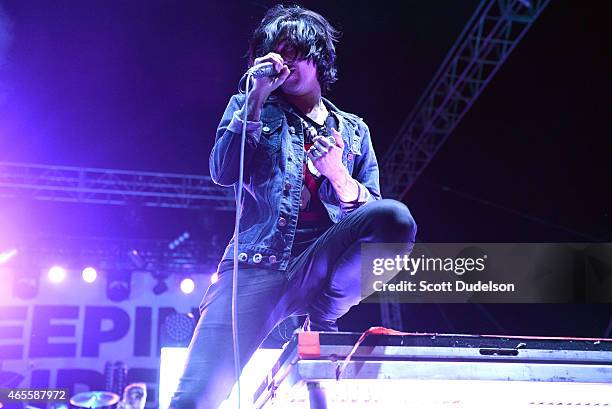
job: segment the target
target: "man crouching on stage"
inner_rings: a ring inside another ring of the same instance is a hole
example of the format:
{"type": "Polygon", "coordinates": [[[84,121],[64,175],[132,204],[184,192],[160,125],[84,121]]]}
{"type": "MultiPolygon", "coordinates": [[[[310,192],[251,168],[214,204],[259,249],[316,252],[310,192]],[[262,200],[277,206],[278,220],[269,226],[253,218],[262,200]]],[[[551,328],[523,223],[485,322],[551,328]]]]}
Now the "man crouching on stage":
{"type": "MultiPolygon", "coordinates": [[[[242,368],[271,330],[290,315],[308,314],[313,331],[337,331],[336,320],[361,301],[360,249],[361,243],[415,243],[416,225],[407,207],[398,201],[380,199],[379,171],[368,128],[360,117],[340,110],[322,95],[337,78],[335,45],[339,33],[320,15],[298,6],[278,6],[270,9],[254,33],[249,50],[249,64],[254,65],[265,62],[272,62],[279,75],[254,80],[247,104],[248,108],[244,177],[244,197],[239,237],[231,239],[218,268],[218,281],[210,286],[201,304],[201,316],[189,348],[188,362],[171,406],[175,408],[216,408],[228,395],[234,383],[231,306],[233,258],[233,247],[237,241],[239,256],[237,318],[240,364],[242,368]]],[[[210,170],[213,181],[224,186],[237,186],[245,94],[231,96],[217,130],[215,144],[210,157],[210,170]]],[[[356,92],[355,97],[366,97],[356,92]]]]}

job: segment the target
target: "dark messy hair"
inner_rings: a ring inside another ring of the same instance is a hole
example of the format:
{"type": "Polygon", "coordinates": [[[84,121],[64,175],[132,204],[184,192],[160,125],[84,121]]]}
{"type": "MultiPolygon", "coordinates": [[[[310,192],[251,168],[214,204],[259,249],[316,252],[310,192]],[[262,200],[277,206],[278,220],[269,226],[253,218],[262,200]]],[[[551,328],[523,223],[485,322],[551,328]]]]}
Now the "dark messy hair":
{"type": "Polygon", "coordinates": [[[337,80],[336,55],[334,43],[338,41],[340,34],[324,17],[317,13],[296,5],[287,6],[280,4],[269,9],[260,24],[254,32],[249,46],[248,55],[249,66],[252,66],[255,59],[273,51],[277,45],[284,41],[295,47],[299,57],[312,60],[317,68],[317,76],[323,92],[329,91],[331,84],[337,80]]]}

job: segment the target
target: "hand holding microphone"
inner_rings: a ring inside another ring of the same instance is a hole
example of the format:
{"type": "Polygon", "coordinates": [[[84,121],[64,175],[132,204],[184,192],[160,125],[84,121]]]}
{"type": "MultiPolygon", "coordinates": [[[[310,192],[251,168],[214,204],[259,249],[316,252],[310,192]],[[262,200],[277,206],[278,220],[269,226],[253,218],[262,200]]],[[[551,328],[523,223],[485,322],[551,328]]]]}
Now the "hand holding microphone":
{"type": "Polygon", "coordinates": [[[249,71],[253,76],[253,85],[251,91],[252,95],[263,102],[275,90],[282,85],[290,74],[290,70],[284,62],[282,57],[276,53],[269,53],[264,56],[255,59],[254,64],[249,71]]]}

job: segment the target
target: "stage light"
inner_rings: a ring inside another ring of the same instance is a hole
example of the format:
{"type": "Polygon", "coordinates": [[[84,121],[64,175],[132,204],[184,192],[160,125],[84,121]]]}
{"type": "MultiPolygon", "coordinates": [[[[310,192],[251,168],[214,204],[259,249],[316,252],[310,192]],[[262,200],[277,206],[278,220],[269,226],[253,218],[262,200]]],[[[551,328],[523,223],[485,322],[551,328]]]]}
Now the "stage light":
{"type": "Polygon", "coordinates": [[[91,267],[85,267],[82,272],[82,277],[85,282],[89,283],[93,283],[97,278],[97,272],[95,268],[91,267]]]}
{"type": "Polygon", "coordinates": [[[18,254],[18,250],[16,249],[10,249],[0,253],[0,264],[4,264],[14,257],[18,254]]]}
{"type": "Polygon", "coordinates": [[[131,274],[126,271],[110,271],[108,274],[106,293],[107,297],[112,301],[119,302],[124,300],[128,298],[130,293],[131,283],[131,274]]]}
{"type": "Polygon", "coordinates": [[[190,236],[189,232],[185,232],[182,234],[172,242],[168,245],[169,250],[174,250],[190,237],[190,236]]]}
{"type": "Polygon", "coordinates": [[[65,280],[66,276],[66,271],[63,267],[56,265],[52,267],[51,267],[48,272],[48,278],[51,282],[56,283],[60,283],[65,280]]]}
{"type": "Polygon", "coordinates": [[[210,279],[211,281],[211,283],[216,283],[218,280],[218,273],[216,272],[212,274],[210,279]]]}
{"type": "Polygon", "coordinates": [[[159,407],[164,408],[169,407],[173,393],[178,386],[180,378],[183,372],[187,357],[187,348],[162,347],[161,350],[160,366],[159,385],[159,395],[158,397],[159,407]]]}
{"type": "Polygon", "coordinates": [[[192,337],[196,323],[195,318],[186,314],[174,312],[167,315],[163,320],[160,336],[161,346],[164,347],[170,346],[177,347],[187,347],[192,337]]]}
{"type": "Polygon", "coordinates": [[[182,279],[180,283],[180,287],[181,291],[185,294],[190,294],[194,291],[195,287],[195,283],[192,278],[187,277],[187,278],[182,279]]]}
{"type": "Polygon", "coordinates": [[[166,280],[160,279],[159,278],[156,284],[153,288],[153,292],[155,295],[159,295],[167,291],[168,289],[168,287],[165,281],[166,280]]]}
{"type": "Polygon", "coordinates": [[[166,279],[170,276],[166,273],[158,270],[153,270],[151,273],[153,278],[156,280],[156,284],[153,288],[153,292],[155,295],[159,295],[167,291],[168,290],[168,286],[166,283],[166,279]]]}
{"type": "Polygon", "coordinates": [[[128,254],[128,256],[136,268],[140,269],[144,269],[146,264],[145,261],[142,256],[136,249],[132,249],[128,254]]]}
{"type": "MultiPolygon", "coordinates": [[[[253,396],[262,382],[268,372],[272,369],[272,365],[279,359],[282,349],[265,349],[261,348],[256,350],[244,368],[240,377],[241,381],[241,389],[242,407],[246,408],[252,406],[253,402],[253,396]]],[[[159,407],[166,408],[170,405],[171,398],[178,385],[181,376],[187,359],[187,348],[171,347],[162,347],[160,361],[159,382],[158,397],[159,407]]],[[[230,397],[219,406],[219,409],[226,408],[224,409],[237,407],[236,392],[234,388],[230,397]]]]}

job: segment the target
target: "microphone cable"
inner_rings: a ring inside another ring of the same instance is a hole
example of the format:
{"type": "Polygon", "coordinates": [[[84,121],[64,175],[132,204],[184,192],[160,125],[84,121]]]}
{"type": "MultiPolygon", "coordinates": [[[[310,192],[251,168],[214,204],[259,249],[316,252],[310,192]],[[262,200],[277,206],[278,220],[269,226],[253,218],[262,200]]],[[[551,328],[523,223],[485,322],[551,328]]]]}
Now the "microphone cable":
{"type": "Polygon", "coordinates": [[[242,210],[242,203],[244,171],[244,163],[248,109],[248,100],[253,78],[276,74],[272,63],[263,63],[256,66],[251,67],[242,77],[239,82],[239,92],[242,93],[242,87],[244,83],[244,89],[245,101],[243,107],[243,120],[240,147],[239,170],[236,197],[236,214],[234,232],[234,252],[233,257],[232,290],[231,312],[232,318],[232,335],[234,366],[234,372],[236,383],[237,409],[241,408],[240,364],[240,355],[238,337],[237,297],[238,281],[238,249],[239,227],[242,210]]]}
{"type": "Polygon", "coordinates": [[[248,71],[243,78],[246,77],[245,89],[244,93],[245,97],[245,101],[243,107],[243,120],[240,147],[239,172],[237,185],[236,200],[236,214],[234,232],[234,245],[232,283],[232,300],[231,304],[232,324],[232,336],[234,364],[234,371],[236,382],[237,409],[241,408],[240,364],[240,355],[238,337],[237,296],[238,284],[238,258],[239,228],[242,209],[242,202],[244,171],[244,162],[246,135],[248,112],[248,101],[252,79],[252,74],[248,71]]]}

